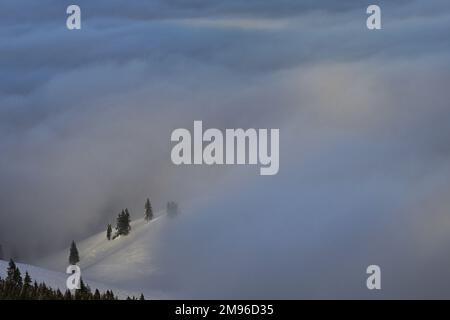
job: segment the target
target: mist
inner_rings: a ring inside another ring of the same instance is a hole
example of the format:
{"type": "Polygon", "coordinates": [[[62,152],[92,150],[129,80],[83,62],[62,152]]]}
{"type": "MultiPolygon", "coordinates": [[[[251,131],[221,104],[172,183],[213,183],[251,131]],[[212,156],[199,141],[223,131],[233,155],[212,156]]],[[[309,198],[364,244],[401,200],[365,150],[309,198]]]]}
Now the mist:
{"type": "Polygon", "coordinates": [[[370,33],[365,27],[365,3],[356,1],[233,1],[153,1],[146,5],[133,1],[122,10],[117,1],[81,2],[84,25],[79,33],[65,30],[65,3],[42,2],[39,6],[26,2],[5,1],[0,11],[0,241],[6,253],[24,261],[32,261],[105,228],[122,208],[129,207],[133,218],[143,217],[145,197],[150,197],[157,212],[170,200],[177,200],[183,213],[168,225],[157,254],[157,264],[166,270],[167,278],[148,280],[172,283],[180,297],[237,298],[367,297],[364,269],[370,264],[382,265],[387,285],[382,297],[449,297],[447,276],[450,265],[446,247],[449,240],[449,115],[450,5],[444,1],[419,1],[383,2],[383,31],[370,33]],[[260,177],[255,166],[174,166],[170,160],[170,134],[176,128],[191,128],[194,120],[202,120],[207,128],[280,128],[280,172],[274,177],[260,177]]]}

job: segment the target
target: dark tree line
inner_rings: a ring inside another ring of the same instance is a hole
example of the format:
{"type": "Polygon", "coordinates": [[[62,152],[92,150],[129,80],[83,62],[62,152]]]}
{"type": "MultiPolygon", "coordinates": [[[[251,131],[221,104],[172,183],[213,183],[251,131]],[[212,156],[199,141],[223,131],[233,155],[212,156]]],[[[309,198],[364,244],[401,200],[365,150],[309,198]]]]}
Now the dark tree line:
{"type": "MultiPolygon", "coordinates": [[[[7,270],[7,275],[5,279],[0,278],[0,300],[118,300],[118,297],[114,295],[113,291],[108,290],[102,293],[97,289],[92,292],[91,288],[80,279],[80,288],[73,293],[69,290],[67,290],[63,293],[58,289],[54,289],[50,287],[43,282],[39,283],[33,281],[27,271],[22,279],[21,272],[12,259],[11,258],[7,270]]],[[[129,297],[126,299],[137,300],[135,297],[129,297]]],[[[144,297],[141,293],[140,300],[144,300],[144,297]]]]}
{"type": "Polygon", "coordinates": [[[113,240],[119,236],[123,235],[127,235],[130,233],[131,229],[131,219],[129,210],[126,208],[127,209],[121,211],[116,219],[116,225],[115,229],[116,231],[113,236],[113,232],[111,224],[107,224],[106,236],[107,240],[113,240]]]}

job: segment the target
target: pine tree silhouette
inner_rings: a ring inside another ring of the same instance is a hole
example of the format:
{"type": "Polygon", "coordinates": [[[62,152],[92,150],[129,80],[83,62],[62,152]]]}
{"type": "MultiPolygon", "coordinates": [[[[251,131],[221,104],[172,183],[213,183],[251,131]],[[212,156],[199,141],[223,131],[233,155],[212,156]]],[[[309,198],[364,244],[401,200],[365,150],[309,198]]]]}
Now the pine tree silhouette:
{"type": "Polygon", "coordinates": [[[147,198],[145,205],[145,220],[148,221],[152,220],[153,218],[153,212],[151,204],[149,198],[147,198]]]}
{"type": "Polygon", "coordinates": [[[74,241],[72,241],[70,249],[69,259],[69,263],[72,265],[76,265],[80,260],[78,250],[74,241]]]}
{"type": "MultiPolygon", "coordinates": [[[[114,295],[113,291],[108,290],[102,293],[97,289],[95,289],[94,295],[88,284],[85,284],[81,278],[80,289],[75,291],[74,295],[67,289],[64,294],[58,289],[55,290],[43,282],[38,284],[37,282],[32,280],[31,276],[26,271],[24,278],[22,279],[20,271],[15,262],[11,259],[8,265],[5,279],[0,278],[0,300],[84,300],[116,300],[119,298],[114,295]]],[[[133,300],[137,300],[136,297],[128,297],[133,300]]],[[[144,298],[141,293],[140,301],[144,298]]]]}
{"type": "Polygon", "coordinates": [[[130,216],[128,209],[125,209],[118,215],[116,227],[117,232],[117,235],[128,235],[131,229],[130,222],[131,221],[130,216]]]}

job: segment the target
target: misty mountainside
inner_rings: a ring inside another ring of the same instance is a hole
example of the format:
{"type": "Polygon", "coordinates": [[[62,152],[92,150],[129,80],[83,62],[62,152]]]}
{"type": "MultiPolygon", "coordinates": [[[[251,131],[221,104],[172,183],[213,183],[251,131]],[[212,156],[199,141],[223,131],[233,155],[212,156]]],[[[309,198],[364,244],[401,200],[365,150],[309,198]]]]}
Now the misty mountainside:
{"type": "MultiPolygon", "coordinates": [[[[22,277],[24,277],[26,272],[31,276],[33,283],[35,280],[38,284],[42,283],[55,290],[59,289],[63,293],[67,290],[66,282],[68,275],[64,272],[60,272],[42,268],[32,265],[20,263],[16,263],[16,265],[20,271],[22,277]]],[[[120,299],[125,299],[129,296],[139,296],[137,292],[125,291],[88,279],[83,278],[83,281],[93,290],[97,289],[101,292],[104,292],[108,290],[112,290],[115,296],[116,296],[120,299]]],[[[7,276],[8,261],[0,260],[0,278],[5,279],[7,276]]]]}
{"type": "MultiPolygon", "coordinates": [[[[81,241],[75,241],[78,249],[80,260],[78,264],[83,279],[91,279],[95,282],[104,283],[108,289],[128,293],[137,296],[142,292],[147,298],[164,298],[165,294],[161,291],[152,289],[151,285],[145,282],[146,278],[158,275],[159,271],[154,265],[152,257],[156,249],[157,237],[164,222],[168,218],[163,214],[159,213],[153,220],[147,221],[143,218],[131,221],[131,232],[125,236],[119,236],[111,241],[106,238],[106,230],[81,241]]],[[[48,256],[36,263],[41,266],[59,272],[64,272],[68,266],[69,248],[48,256]]]]}

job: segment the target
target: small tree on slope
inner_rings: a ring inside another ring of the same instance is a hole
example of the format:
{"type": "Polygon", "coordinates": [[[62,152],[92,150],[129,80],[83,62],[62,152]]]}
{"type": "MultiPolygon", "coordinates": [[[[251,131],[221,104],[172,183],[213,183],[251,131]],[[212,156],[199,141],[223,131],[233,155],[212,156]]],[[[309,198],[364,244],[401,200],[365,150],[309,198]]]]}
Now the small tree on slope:
{"type": "Polygon", "coordinates": [[[69,262],[71,265],[75,265],[76,264],[80,261],[79,256],[78,250],[74,241],[73,240],[70,248],[69,261],[69,262]]]}
{"type": "Polygon", "coordinates": [[[147,198],[145,205],[145,220],[148,221],[152,220],[153,218],[153,213],[151,204],[149,198],[147,198]]]}
{"type": "Polygon", "coordinates": [[[112,230],[111,224],[108,224],[107,229],[107,235],[106,235],[108,240],[111,240],[112,230]]]}
{"type": "Polygon", "coordinates": [[[130,222],[130,214],[127,208],[118,215],[116,228],[117,232],[117,235],[128,235],[131,229],[130,222]]]}

